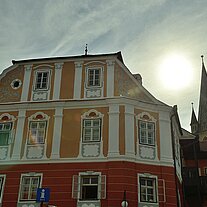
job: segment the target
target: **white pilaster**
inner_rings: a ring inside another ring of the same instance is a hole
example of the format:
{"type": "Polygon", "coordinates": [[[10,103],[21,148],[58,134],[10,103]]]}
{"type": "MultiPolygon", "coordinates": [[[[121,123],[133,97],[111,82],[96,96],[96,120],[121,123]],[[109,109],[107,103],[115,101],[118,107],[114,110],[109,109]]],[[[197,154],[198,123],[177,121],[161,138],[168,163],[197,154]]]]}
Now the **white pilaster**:
{"type": "Polygon", "coordinates": [[[125,152],[126,156],[134,157],[135,155],[135,148],[134,131],[134,106],[130,105],[125,105],[125,152]]]}
{"type": "Polygon", "coordinates": [[[107,63],[107,97],[113,97],[114,95],[114,68],[115,62],[112,60],[108,60],[106,61],[107,63]]]}
{"type": "Polygon", "coordinates": [[[22,87],[21,101],[27,101],[28,99],[29,86],[31,77],[32,65],[26,65],[24,66],[25,70],[24,74],[23,87],[22,85],[23,89],[22,87]]]}
{"type": "Polygon", "coordinates": [[[74,99],[80,99],[81,97],[81,90],[82,74],[82,66],[83,62],[81,61],[79,62],[75,62],[75,72],[74,87],[74,99]]]}
{"type": "Polygon", "coordinates": [[[14,147],[13,149],[12,158],[10,159],[15,160],[20,160],[21,147],[22,147],[23,132],[25,120],[25,116],[26,110],[19,110],[18,118],[17,123],[16,133],[14,143],[14,147]]]}
{"type": "Polygon", "coordinates": [[[165,112],[161,111],[159,116],[160,134],[160,156],[161,162],[168,163],[173,163],[172,145],[171,132],[170,117],[169,112],[165,112]]]}
{"type": "Polygon", "coordinates": [[[54,85],[53,100],[58,100],[61,98],[59,97],[60,95],[61,79],[62,75],[62,71],[63,65],[65,63],[55,63],[55,70],[54,85]]]}
{"type": "Polygon", "coordinates": [[[119,148],[119,112],[119,105],[115,104],[113,104],[109,106],[109,114],[108,112],[109,118],[109,138],[108,157],[115,157],[120,155],[119,148]]]}
{"type": "Polygon", "coordinates": [[[52,159],[56,159],[60,158],[60,149],[61,137],[62,125],[63,109],[62,107],[58,107],[57,109],[56,107],[54,118],[55,116],[54,124],[53,139],[52,146],[52,150],[51,157],[52,159]]]}

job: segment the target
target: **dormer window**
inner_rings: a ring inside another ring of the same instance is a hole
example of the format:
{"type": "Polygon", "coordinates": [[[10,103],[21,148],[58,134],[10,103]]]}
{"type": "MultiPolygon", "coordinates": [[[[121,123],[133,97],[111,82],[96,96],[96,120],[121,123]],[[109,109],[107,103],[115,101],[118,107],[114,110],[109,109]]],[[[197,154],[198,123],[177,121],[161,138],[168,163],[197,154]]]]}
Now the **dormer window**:
{"type": "Polygon", "coordinates": [[[34,73],[33,86],[32,95],[31,97],[32,101],[44,101],[49,100],[50,96],[51,82],[51,78],[52,70],[53,66],[49,65],[39,65],[35,67],[34,68],[34,73]]]}
{"type": "Polygon", "coordinates": [[[37,71],[36,73],[35,86],[35,90],[47,90],[49,85],[49,71],[37,71]]]}
{"type": "Polygon", "coordinates": [[[89,68],[88,71],[88,87],[96,87],[96,86],[100,87],[101,85],[101,68],[89,68]]]}

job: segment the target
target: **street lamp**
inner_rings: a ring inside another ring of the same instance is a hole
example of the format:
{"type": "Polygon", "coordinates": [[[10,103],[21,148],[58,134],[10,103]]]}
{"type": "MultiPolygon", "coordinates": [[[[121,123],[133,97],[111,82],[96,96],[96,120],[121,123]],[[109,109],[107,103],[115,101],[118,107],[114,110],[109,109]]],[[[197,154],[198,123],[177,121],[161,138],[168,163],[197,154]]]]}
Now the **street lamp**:
{"type": "Polygon", "coordinates": [[[128,203],[126,199],[126,191],[124,191],[124,195],[123,200],[121,204],[121,207],[128,207],[128,203]]]}

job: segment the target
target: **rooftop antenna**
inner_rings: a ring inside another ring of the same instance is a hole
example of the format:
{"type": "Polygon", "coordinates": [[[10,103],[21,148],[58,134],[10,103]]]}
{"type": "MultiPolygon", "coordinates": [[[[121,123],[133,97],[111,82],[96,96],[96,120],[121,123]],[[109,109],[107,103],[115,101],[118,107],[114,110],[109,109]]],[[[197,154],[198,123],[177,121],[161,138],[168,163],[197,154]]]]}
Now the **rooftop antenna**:
{"type": "Polygon", "coordinates": [[[88,44],[86,44],[85,49],[85,55],[88,55],[88,46],[87,48],[88,44]]]}

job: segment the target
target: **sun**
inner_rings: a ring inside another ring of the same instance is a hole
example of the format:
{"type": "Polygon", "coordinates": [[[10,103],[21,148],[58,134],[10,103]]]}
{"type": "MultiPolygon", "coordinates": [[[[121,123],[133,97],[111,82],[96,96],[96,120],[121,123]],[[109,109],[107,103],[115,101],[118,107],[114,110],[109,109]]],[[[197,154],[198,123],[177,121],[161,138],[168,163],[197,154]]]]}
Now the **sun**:
{"type": "Polygon", "coordinates": [[[159,69],[159,74],[158,72],[159,78],[164,87],[167,87],[168,89],[175,90],[179,90],[185,88],[190,85],[193,76],[192,71],[192,66],[190,62],[184,55],[180,54],[169,54],[171,55],[166,56],[161,63],[159,69]]]}

